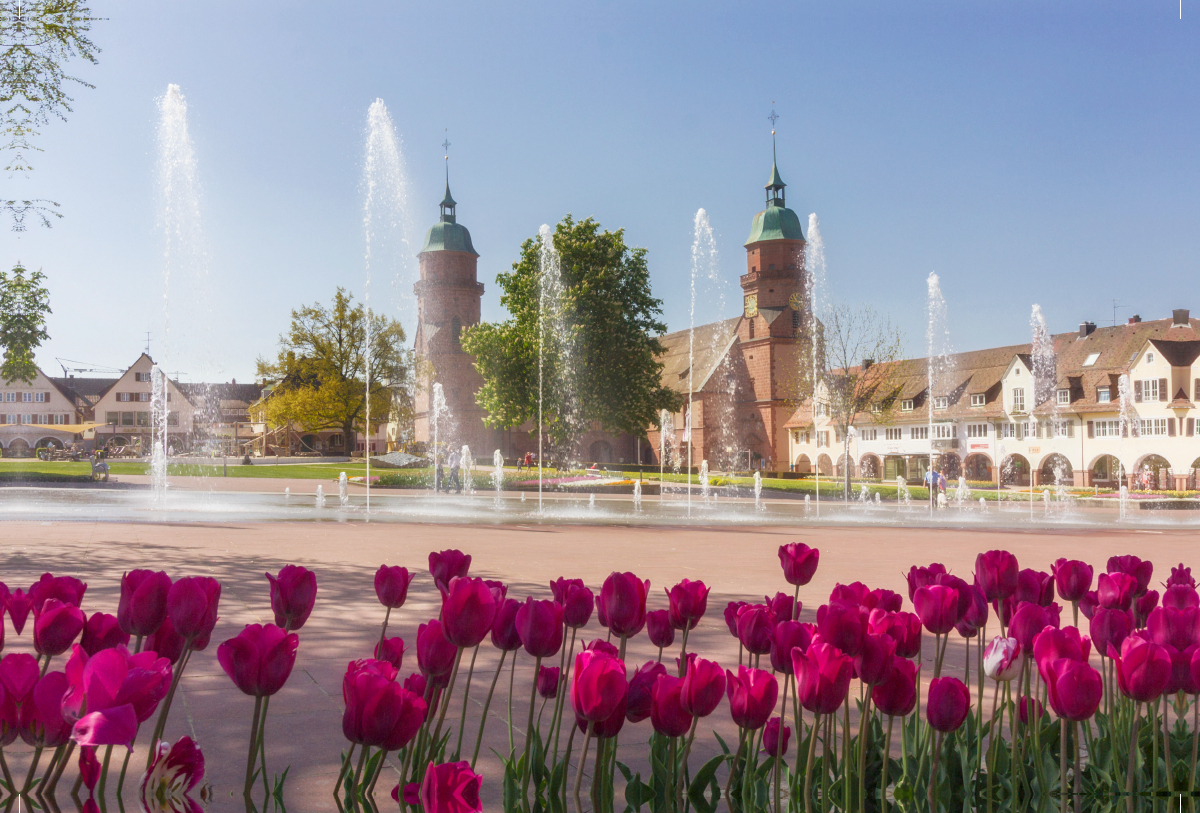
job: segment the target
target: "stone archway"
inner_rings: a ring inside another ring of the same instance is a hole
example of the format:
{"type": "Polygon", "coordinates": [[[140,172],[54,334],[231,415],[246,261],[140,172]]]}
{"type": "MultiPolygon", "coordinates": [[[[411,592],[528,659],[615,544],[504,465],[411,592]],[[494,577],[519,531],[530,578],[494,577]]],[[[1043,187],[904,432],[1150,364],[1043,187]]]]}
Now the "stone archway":
{"type": "Polygon", "coordinates": [[[10,442],[6,452],[6,456],[17,458],[29,457],[31,453],[30,445],[27,441],[21,438],[15,438],[10,442]]]}
{"type": "Polygon", "coordinates": [[[828,454],[821,454],[818,458],[818,468],[820,475],[828,477],[833,475],[833,464],[832,460],[828,454]]]}
{"type": "MultiPolygon", "coordinates": [[[[836,473],[838,477],[844,477],[846,472],[847,460],[847,455],[844,453],[839,456],[836,469],[836,473]]],[[[857,476],[852,459],[849,464],[850,468],[850,475],[852,478],[857,476]]]]}
{"type": "Polygon", "coordinates": [[[1091,463],[1089,467],[1092,483],[1098,486],[1117,488],[1122,484],[1122,479],[1125,472],[1123,463],[1117,456],[1105,453],[1097,456],[1091,463]]]}
{"type": "Polygon", "coordinates": [[[962,467],[960,458],[956,453],[950,452],[946,452],[938,455],[936,462],[936,466],[939,472],[950,481],[956,481],[962,475],[962,467]]]}
{"type": "Polygon", "coordinates": [[[1134,490],[1142,490],[1147,491],[1172,489],[1173,485],[1170,475],[1170,466],[1167,460],[1161,456],[1156,454],[1145,455],[1136,465],[1134,472],[1134,490]]]}
{"type": "Polygon", "coordinates": [[[1030,463],[1022,454],[1012,454],[1007,456],[1001,466],[1001,485],[1030,486],[1030,463]]]}
{"type": "Polygon", "coordinates": [[[984,482],[995,482],[991,458],[987,454],[979,453],[969,454],[964,462],[964,470],[966,478],[971,481],[984,482]]]}
{"type": "Polygon", "coordinates": [[[868,453],[861,458],[860,465],[860,476],[865,479],[880,480],[883,472],[883,467],[882,463],[877,455],[868,453]]]}
{"type": "Polygon", "coordinates": [[[301,452],[308,453],[313,453],[318,451],[319,439],[317,435],[313,434],[305,434],[300,437],[300,442],[301,452]]]}
{"type": "Polygon", "coordinates": [[[802,474],[813,474],[813,465],[811,460],[807,454],[800,453],[796,458],[794,462],[794,472],[802,474]]]}
{"type": "Polygon", "coordinates": [[[1073,484],[1073,468],[1069,460],[1063,455],[1059,453],[1052,453],[1042,460],[1039,470],[1039,483],[1045,485],[1068,485],[1073,484]]]}

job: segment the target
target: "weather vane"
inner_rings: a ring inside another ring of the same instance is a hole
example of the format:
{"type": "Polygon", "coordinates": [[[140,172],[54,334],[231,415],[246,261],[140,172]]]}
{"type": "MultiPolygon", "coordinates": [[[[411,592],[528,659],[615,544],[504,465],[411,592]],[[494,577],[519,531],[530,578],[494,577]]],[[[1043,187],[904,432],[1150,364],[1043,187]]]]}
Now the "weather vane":
{"type": "Polygon", "coordinates": [[[779,116],[772,108],[771,114],[767,117],[771,122],[772,126],[772,133],[774,136],[774,132],[775,122],[778,120],[779,116]]]}

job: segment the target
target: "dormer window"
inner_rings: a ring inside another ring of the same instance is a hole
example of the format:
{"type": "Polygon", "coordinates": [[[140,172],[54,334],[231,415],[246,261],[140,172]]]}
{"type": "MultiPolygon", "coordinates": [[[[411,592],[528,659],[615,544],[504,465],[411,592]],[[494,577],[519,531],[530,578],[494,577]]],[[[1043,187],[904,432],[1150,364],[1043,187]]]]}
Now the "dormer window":
{"type": "Polygon", "coordinates": [[[1097,390],[1097,403],[1111,403],[1111,387],[1099,387],[1097,390]]]}
{"type": "Polygon", "coordinates": [[[1070,394],[1069,389],[1058,389],[1056,395],[1056,403],[1059,405],[1070,405],[1070,394]]]}
{"type": "Polygon", "coordinates": [[[1025,396],[1023,388],[1012,388],[1012,408],[1014,412],[1025,412],[1025,396]]]}
{"type": "Polygon", "coordinates": [[[948,396],[938,396],[933,399],[934,409],[941,410],[948,408],[948,396]]]}
{"type": "Polygon", "coordinates": [[[985,394],[971,394],[971,407],[981,407],[985,406],[985,394]]]}
{"type": "Polygon", "coordinates": [[[907,412],[913,411],[914,407],[914,403],[913,399],[903,399],[901,407],[902,411],[907,412]]]}

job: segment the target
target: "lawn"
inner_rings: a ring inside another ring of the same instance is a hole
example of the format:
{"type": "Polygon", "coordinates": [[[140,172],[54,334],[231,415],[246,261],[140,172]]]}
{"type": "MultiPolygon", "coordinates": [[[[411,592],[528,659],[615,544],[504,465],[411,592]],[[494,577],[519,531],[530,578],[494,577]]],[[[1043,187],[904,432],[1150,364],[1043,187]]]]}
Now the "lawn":
{"type": "MultiPolygon", "coordinates": [[[[288,465],[257,464],[248,466],[232,461],[226,468],[219,463],[210,466],[171,464],[168,468],[168,476],[189,476],[314,479],[321,480],[336,480],[343,470],[349,477],[366,475],[365,463],[311,463],[288,465]]],[[[91,468],[88,462],[46,462],[34,459],[1,459],[0,464],[0,480],[47,481],[65,481],[90,478],[91,468]]],[[[149,467],[147,462],[130,460],[109,460],[110,475],[147,475],[149,467]]]]}

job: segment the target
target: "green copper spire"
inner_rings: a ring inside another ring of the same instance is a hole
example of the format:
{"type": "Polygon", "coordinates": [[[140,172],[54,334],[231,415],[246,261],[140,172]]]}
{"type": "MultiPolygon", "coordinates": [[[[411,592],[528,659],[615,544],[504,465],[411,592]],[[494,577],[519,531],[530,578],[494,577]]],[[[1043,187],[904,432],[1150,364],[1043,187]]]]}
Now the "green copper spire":
{"type": "Polygon", "coordinates": [[[440,205],[446,208],[453,208],[456,206],[456,202],[453,198],[450,191],[447,178],[445,189],[445,193],[444,198],[440,205]]]}

